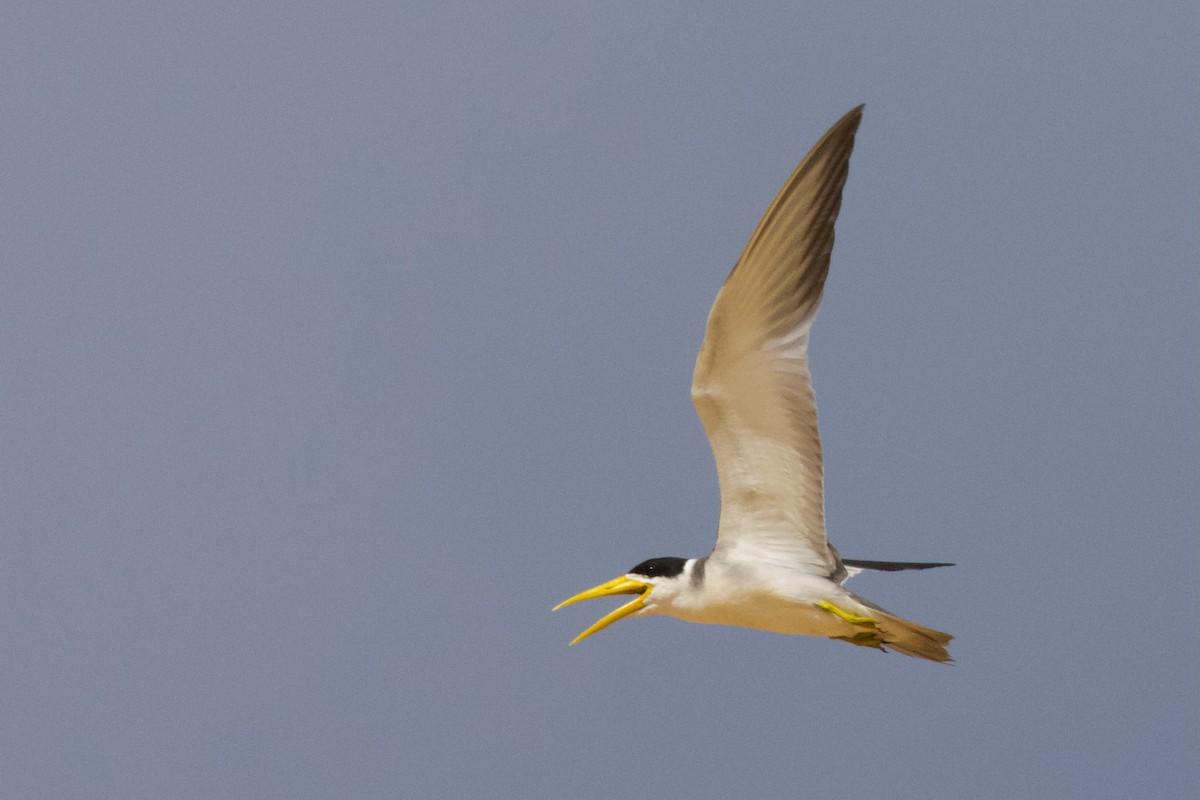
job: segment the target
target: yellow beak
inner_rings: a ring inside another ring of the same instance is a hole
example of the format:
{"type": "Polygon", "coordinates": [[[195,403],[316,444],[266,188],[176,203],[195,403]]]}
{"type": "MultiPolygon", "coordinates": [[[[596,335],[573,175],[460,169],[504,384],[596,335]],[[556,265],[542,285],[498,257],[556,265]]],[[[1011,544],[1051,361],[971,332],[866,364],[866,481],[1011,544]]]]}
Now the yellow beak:
{"type": "Polygon", "coordinates": [[[628,594],[638,594],[638,597],[603,617],[576,637],[569,645],[573,645],[619,620],[637,611],[643,607],[645,599],[654,587],[650,584],[635,580],[624,575],[569,598],[556,606],[555,611],[566,606],[580,601],[613,595],[628,594]]]}

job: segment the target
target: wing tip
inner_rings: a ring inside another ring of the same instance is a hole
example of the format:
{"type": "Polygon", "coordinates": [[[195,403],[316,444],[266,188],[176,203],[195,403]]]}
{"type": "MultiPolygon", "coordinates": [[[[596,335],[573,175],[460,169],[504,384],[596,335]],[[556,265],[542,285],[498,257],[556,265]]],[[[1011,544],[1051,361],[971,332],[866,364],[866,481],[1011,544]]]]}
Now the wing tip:
{"type": "Polygon", "coordinates": [[[852,559],[842,559],[842,563],[847,567],[859,570],[887,571],[889,572],[911,570],[921,570],[942,567],[958,566],[952,562],[898,562],[852,559]]]}

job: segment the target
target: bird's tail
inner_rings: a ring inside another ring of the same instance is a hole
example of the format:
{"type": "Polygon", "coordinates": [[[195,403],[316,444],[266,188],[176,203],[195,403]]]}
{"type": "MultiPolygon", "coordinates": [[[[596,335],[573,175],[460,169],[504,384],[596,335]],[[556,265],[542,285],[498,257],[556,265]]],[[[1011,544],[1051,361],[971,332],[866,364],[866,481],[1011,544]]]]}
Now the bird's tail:
{"type": "Polygon", "coordinates": [[[880,644],[889,649],[911,656],[941,663],[952,663],[953,661],[946,648],[947,644],[954,638],[952,635],[920,625],[877,608],[873,616],[876,622],[876,636],[880,644]]]}
{"type": "Polygon", "coordinates": [[[911,656],[941,663],[953,663],[952,659],[945,646],[955,637],[946,633],[922,626],[893,614],[859,596],[851,594],[852,598],[863,606],[863,611],[853,614],[839,609],[831,603],[821,606],[856,626],[858,630],[854,634],[832,637],[852,644],[884,650],[892,650],[911,656]]]}

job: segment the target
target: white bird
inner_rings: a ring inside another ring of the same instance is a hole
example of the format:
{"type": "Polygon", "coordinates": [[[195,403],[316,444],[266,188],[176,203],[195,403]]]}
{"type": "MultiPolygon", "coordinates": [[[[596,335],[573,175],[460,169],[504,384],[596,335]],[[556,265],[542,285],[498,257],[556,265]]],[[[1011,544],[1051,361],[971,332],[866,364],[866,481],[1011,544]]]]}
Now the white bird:
{"type": "Polygon", "coordinates": [[[717,543],[707,558],[656,558],[640,563],[626,574],[565,600],[554,610],[582,600],[632,593],[637,597],[599,620],[570,643],[574,644],[622,618],[664,614],[690,622],[741,626],[789,634],[823,636],[939,662],[952,661],[945,647],[953,636],[901,619],[844,588],[846,579],[864,569],[897,570],[949,566],[941,563],[879,562],[842,559],[827,539],[824,525],[822,456],[807,356],[808,339],[825,283],[843,189],[863,106],[856,107],[837,122],[802,160],[768,208],[714,302],[694,372],[691,395],[710,442],[717,467],[721,503],[717,543]]]}

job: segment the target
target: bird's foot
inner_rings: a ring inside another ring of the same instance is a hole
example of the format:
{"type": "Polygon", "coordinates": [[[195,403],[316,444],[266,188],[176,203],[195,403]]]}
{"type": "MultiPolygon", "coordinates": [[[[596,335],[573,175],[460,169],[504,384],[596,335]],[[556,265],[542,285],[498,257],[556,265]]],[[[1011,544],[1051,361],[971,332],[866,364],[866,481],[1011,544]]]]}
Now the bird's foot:
{"type": "MultiPolygon", "coordinates": [[[[833,614],[854,625],[862,627],[876,628],[876,621],[869,617],[856,615],[841,608],[826,600],[820,600],[815,604],[819,607],[833,614]]],[[[833,637],[836,638],[847,638],[845,637],[833,637]]]]}
{"type": "Polygon", "coordinates": [[[829,637],[832,639],[844,641],[854,645],[873,648],[883,650],[883,644],[876,633],[872,631],[864,631],[851,636],[841,636],[829,637]]]}

